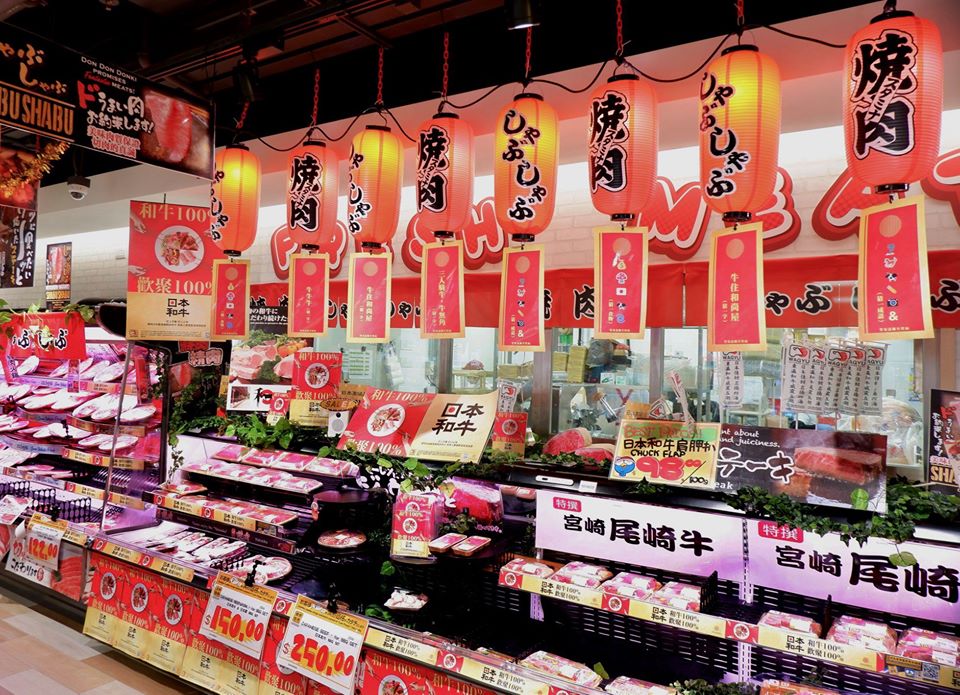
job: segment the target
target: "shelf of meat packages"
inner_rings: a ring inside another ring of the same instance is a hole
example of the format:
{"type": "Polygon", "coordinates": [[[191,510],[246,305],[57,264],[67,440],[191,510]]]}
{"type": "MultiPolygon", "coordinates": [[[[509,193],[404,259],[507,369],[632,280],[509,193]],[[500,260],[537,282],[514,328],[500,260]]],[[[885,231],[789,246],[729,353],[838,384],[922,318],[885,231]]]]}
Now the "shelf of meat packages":
{"type": "Polygon", "coordinates": [[[604,568],[582,562],[571,562],[559,568],[555,564],[521,557],[510,561],[501,568],[498,583],[502,586],[603,611],[670,626],[691,632],[765,647],[840,665],[960,690],[960,638],[916,629],[906,631],[898,642],[896,633],[883,623],[845,616],[836,620],[825,637],[820,639],[821,625],[812,619],[769,610],[756,622],[699,612],[708,606],[700,601],[710,594],[711,577],[702,587],[679,582],[662,584],[650,577],[624,572],[615,576],[604,568]]]}

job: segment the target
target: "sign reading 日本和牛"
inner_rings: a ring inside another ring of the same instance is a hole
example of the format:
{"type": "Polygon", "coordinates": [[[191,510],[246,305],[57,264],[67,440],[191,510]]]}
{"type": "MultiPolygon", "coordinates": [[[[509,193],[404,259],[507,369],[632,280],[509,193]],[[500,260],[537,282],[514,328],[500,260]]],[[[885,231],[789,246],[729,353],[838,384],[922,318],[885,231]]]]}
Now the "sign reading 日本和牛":
{"type": "Polygon", "coordinates": [[[837,534],[821,536],[769,522],[752,520],[749,524],[749,573],[753,584],[820,598],[831,596],[835,602],[950,623],[960,623],[960,551],[944,546],[909,542],[897,544],[881,539],[871,539],[866,543],[845,545],[837,534]],[[909,566],[895,566],[891,560],[897,554],[908,562],[911,554],[917,563],[909,566]]]}
{"type": "Polygon", "coordinates": [[[536,547],[544,549],[684,573],[706,576],[716,570],[721,579],[743,579],[743,541],[742,520],[737,517],[683,510],[598,497],[541,490],[537,494],[536,547]]]}

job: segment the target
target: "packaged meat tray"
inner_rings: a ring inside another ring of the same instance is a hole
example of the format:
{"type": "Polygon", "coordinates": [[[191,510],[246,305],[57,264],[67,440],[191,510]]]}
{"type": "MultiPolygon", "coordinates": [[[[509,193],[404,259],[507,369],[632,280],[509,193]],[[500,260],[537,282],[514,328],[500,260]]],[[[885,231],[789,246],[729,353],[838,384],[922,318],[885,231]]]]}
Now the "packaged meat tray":
{"type": "Polygon", "coordinates": [[[621,572],[601,585],[601,590],[606,593],[613,594],[632,599],[643,600],[663,586],[654,578],[628,572],[621,572]]]}
{"type": "Polygon", "coordinates": [[[475,519],[480,527],[498,526],[502,521],[503,517],[503,502],[500,490],[497,486],[491,483],[478,482],[457,478],[451,478],[452,488],[447,494],[448,498],[445,502],[448,517],[453,517],[460,513],[465,512],[475,519]]]}
{"type": "Polygon", "coordinates": [[[701,587],[681,582],[669,582],[647,599],[650,602],[686,611],[699,612],[701,605],[701,587]]]}
{"type": "Polygon", "coordinates": [[[768,680],[763,682],[761,686],[760,695],[839,695],[838,691],[808,685],[776,680],[768,680]]]}
{"type": "Polygon", "coordinates": [[[656,684],[642,680],[624,676],[620,676],[609,683],[603,689],[612,695],[675,695],[677,691],[671,687],[656,684]]]}
{"type": "Polygon", "coordinates": [[[465,535],[451,532],[432,540],[428,545],[429,550],[433,553],[438,554],[444,553],[454,546],[467,539],[465,535]]]}
{"type": "Polygon", "coordinates": [[[764,613],[758,624],[792,632],[806,634],[819,638],[822,633],[822,626],[813,619],[803,616],[796,615],[775,610],[771,610],[764,613]]]}
{"type": "Polygon", "coordinates": [[[306,472],[333,477],[355,477],[359,472],[359,466],[351,462],[322,457],[314,459],[308,463],[304,470],[306,472]]]}
{"type": "Polygon", "coordinates": [[[467,539],[452,547],[452,553],[456,555],[468,557],[475,554],[491,543],[491,539],[483,536],[469,536],[467,539]]]}
{"type": "Polygon", "coordinates": [[[524,558],[515,558],[504,565],[501,569],[501,578],[505,573],[509,573],[546,578],[550,577],[554,572],[554,568],[537,561],[524,558]]]}
{"type": "Polygon", "coordinates": [[[252,450],[250,448],[237,444],[233,444],[222,448],[213,454],[213,458],[229,462],[237,463],[252,450]]]}
{"type": "Polygon", "coordinates": [[[316,459],[315,457],[305,454],[293,452],[288,452],[283,454],[272,462],[271,468],[278,470],[297,472],[303,472],[309,464],[316,459]]]}
{"type": "Polygon", "coordinates": [[[953,668],[960,668],[960,638],[915,627],[904,631],[898,640],[896,654],[902,656],[923,661],[943,664],[953,668]]]}
{"type": "Polygon", "coordinates": [[[893,653],[897,645],[897,639],[895,631],[885,624],[860,618],[848,616],[841,616],[832,625],[825,640],[838,643],[858,646],[870,650],[887,653],[893,653]]]}
{"type": "Polygon", "coordinates": [[[352,531],[344,529],[329,531],[320,534],[317,541],[318,545],[327,548],[340,550],[356,548],[366,542],[366,536],[361,532],[352,531]]]}
{"type": "Polygon", "coordinates": [[[384,606],[392,610],[411,611],[419,611],[428,602],[428,598],[426,594],[417,594],[405,589],[395,589],[384,604],[384,606]]]}
{"type": "Polygon", "coordinates": [[[550,577],[551,581],[569,584],[589,588],[597,588],[605,581],[614,576],[607,568],[578,561],[573,561],[562,567],[550,577]]]}
{"type": "Polygon", "coordinates": [[[587,666],[541,650],[533,653],[518,663],[523,666],[552,675],[561,679],[569,681],[585,687],[597,687],[603,679],[587,666]]]}

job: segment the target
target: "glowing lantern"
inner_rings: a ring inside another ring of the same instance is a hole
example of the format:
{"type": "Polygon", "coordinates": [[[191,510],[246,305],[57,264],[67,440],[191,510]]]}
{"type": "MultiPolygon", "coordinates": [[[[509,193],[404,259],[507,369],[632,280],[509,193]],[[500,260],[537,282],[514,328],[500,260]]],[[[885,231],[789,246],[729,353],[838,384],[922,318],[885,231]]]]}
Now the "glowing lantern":
{"type": "Polygon", "coordinates": [[[348,231],[361,242],[362,247],[367,250],[379,248],[390,240],[396,231],[398,223],[402,180],[403,150],[400,140],[388,127],[369,125],[353,138],[349,162],[348,231]]]}
{"type": "Polygon", "coordinates": [[[215,177],[211,192],[211,231],[215,241],[225,254],[233,256],[238,255],[249,248],[255,240],[257,229],[261,181],[259,160],[245,145],[235,144],[226,147],[217,154],[215,177]]]}
{"type": "Polygon", "coordinates": [[[596,209],[616,220],[629,220],[646,204],[653,190],[657,167],[658,128],[656,96],[651,86],[633,74],[615,75],[594,91],[590,101],[588,158],[591,196],[596,209]]]}
{"type": "Polygon", "coordinates": [[[747,221],[752,213],[758,211],[774,191],[777,173],[781,114],[780,75],[776,63],[752,45],[738,45],[725,50],[705,70],[700,89],[700,181],[705,201],[728,222],[747,221]]]}
{"type": "Polygon", "coordinates": [[[552,218],[555,206],[558,152],[557,119],[555,110],[544,102],[540,95],[525,93],[518,96],[502,111],[495,133],[494,174],[495,191],[494,196],[496,218],[502,229],[518,241],[527,241],[546,229],[552,218]]]}
{"type": "Polygon", "coordinates": [[[421,126],[418,135],[417,186],[417,206],[420,222],[437,237],[451,237],[464,226],[471,208],[473,193],[474,161],[473,130],[467,122],[460,120],[456,114],[442,112],[435,115],[421,126]]]}
{"type": "Polygon", "coordinates": [[[851,38],[846,48],[845,73],[844,125],[848,166],[855,179],[873,187],[879,193],[907,190],[910,183],[923,179],[931,172],[939,151],[943,89],[942,48],[940,34],[935,24],[905,11],[889,11],[875,18],[851,38]]]}
{"type": "Polygon", "coordinates": [[[338,198],[338,162],[334,153],[321,141],[309,139],[290,153],[288,163],[287,208],[287,226],[294,241],[309,250],[318,247],[321,240],[335,230],[338,198]]]}

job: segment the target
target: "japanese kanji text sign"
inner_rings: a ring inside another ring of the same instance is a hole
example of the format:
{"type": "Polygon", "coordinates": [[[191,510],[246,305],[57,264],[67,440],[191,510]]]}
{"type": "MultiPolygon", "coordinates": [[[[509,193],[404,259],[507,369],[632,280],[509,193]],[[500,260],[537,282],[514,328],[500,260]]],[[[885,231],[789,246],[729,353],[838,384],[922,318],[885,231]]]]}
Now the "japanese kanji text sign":
{"type": "Polygon", "coordinates": [[[447,461],[478,462],[482,454],[493,427],[499,394],[498,390],[485,394],[459,395],[437,394],[427,410],[409,451],[410,456],[428,460],[447,461]]]}
{"type": "Polygon", "coordinates": [[[646,228],[599,227],[594,229],[595,250],[594,259],[594,286],[597,297],[594,313],[594,337],[618,339],[643,338],[646,321],[648,258],[646,228]]]}
{"type": "Polygon", "coordinates": [[[463,338],[465,329],[464,273],[463,245],[460,240],[441,243],[426,244],[423,249],[420,305],[421,309],[420,330],[421,338],[463,338]]]}
{"type": "Polygon", "coordinates": [[[500,297],[498,336],[499,349],[503,351],[544,351],[545,345],[544,249],[539,245],[528,245],[522,248],[508,248],[504,250],[500,297]]]}
{"type": "Polygon", "coordinates": [[[287,335],[294,337],[311,337],[323,335],[326,331],[327,323],[327,300],[329,296],[329,257],[325,254],[298,254],[292,255],[289,282],[289,315],[287,335]]]}
{"type": "Polygon", "coordinates": [[[765,319],[762,301],[764,294],[762,251],[762,224],[750,224],[714,232],[712,237],[708,292],[708,350],[718,352],[733,350],[742,351],[766,350],[765,319]]]}
{"type": "Polygon", "coordinates": [[[859,335],[862,340],[917,339],[932,338],[934,334],[931,309],[923,195],[869,208],[861,215],[859,245],[859,335]]]}
{"type": "Polygon", "coordinates": [[[661,420],[622,420],[614,460],[609,477],[614,480],[648,480],[655,483],[707,489],[714,489],[716,474],[715,468],[720,430],[720,425],[716,423],[696,423],[688,426],[681,422],[661,420]]]}
{"type": "Polygon", "coordinates": [[[380,343],[390,341],[391,278],[392,254],[354,253],[350,259],[347,309],[347,341],[357,343],[380,343]]]}
{"type": "Polygon", "coordinates": [[[245,340],[249,334],[250,261],[243,259],[219,259],[213,262],[213,293],[214,301],[211,334],[212,340],[245,340]]]}

